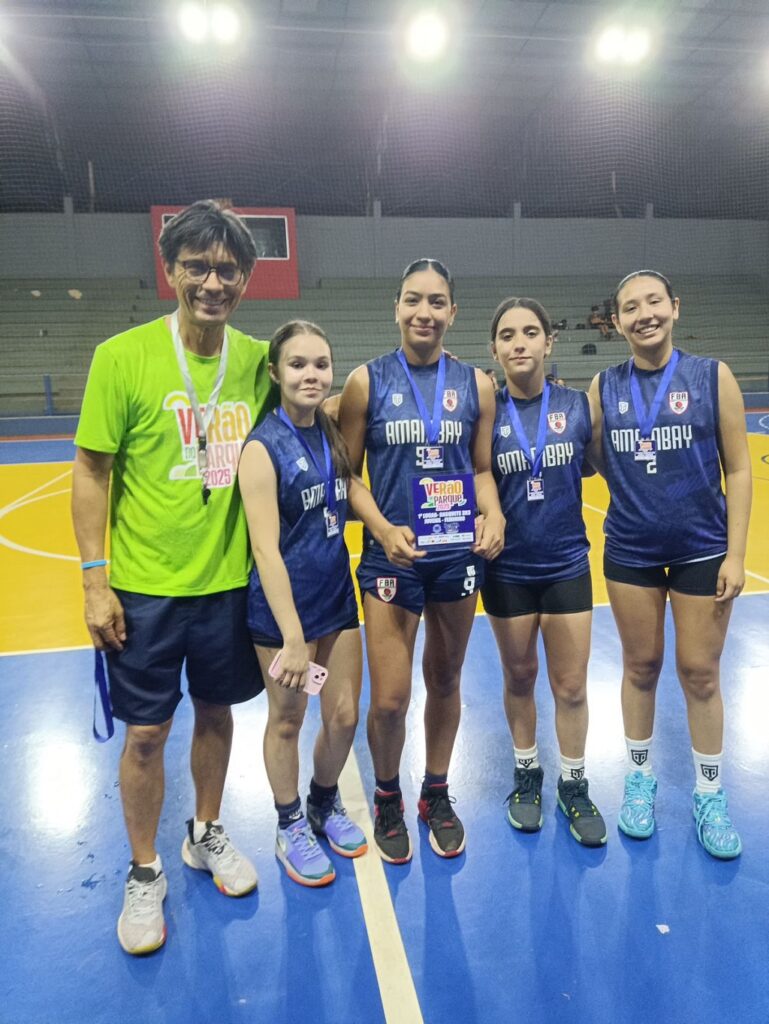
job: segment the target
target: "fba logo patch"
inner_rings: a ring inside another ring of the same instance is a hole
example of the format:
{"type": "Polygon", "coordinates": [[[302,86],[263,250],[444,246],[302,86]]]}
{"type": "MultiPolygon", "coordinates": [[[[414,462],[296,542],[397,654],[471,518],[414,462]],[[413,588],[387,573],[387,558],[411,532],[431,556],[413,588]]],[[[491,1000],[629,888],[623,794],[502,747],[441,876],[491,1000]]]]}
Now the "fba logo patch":
{"type": "Polygon", "coordinates": [[[386,577],[378,577],[376,580],[377,595],[382,601],[387,602],[392,601],[396,594],[397,590],[397,582],[396,578],[386,577]]]}
{"type": "Polygon", "coordinates": [[[401,406],[403,401],[403,393],[394,393],[391,395],[392,403],[395,407],[401,406]]]}
{"type": "Polygon", "coordinates": [[[669,395],[669,404],[671,411],[675,414],[680,415],[684,413],[688,407],[689,402],[688,393],[689,392],[684,391],[680,392],[671,392],[669,395]]]}
{"type": "Polygon", "coordinates": [[[446,411],[452,412],[457,408],[458,402],[458,398],[457,391],[453,389],[448,389],[444,391],[443,400],[443,406],[446,411]]]}
{"type": "Polygon", "coordinates": [[[309,468],[308,460],[303,456],[296,460],[296,464],[299,469],[305,472],[307,472],[309,468]]]}
{"type": "Polygon", "coordinates": [[[623,415],[628,412],[629,406],[629,402],[621,400],[618,403],[618,410],[620,415],[623,415]]]}
{"type": "Polygon", "coordinates": [[[500,433],[502,437],[509,437],[511,433],[511,426],[506,424],[500,427],[500,433]]]}
{"type": "Polygon", "coordinates": [[[548,413],[548,423],[552,431],[558,434],[562,434],[566,427],[566,417],[564,412],[555,412],[553,413],[548,413]]]}

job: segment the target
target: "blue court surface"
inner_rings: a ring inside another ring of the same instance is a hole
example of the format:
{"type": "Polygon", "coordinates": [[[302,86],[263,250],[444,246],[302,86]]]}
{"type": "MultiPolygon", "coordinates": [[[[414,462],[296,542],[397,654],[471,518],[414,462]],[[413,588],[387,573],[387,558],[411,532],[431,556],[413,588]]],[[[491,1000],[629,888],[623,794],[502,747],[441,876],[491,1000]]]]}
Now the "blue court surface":
{"type": "MultiPolygon", "coordinates": [[[[103,747],[91,740],[92,652],[82,650],[1,658],[0,725],[5,772],[0,847],[4,878],[0,935],[4,956],[0,1020],[5,1024],[227,1024],[233,1022],[360,1024],[525,1021],[530,1023],[677,1022],[764,1024],[769,1018],[769,975],[766,970],[769,828],[762,812],[769,762],[766,738],[769,595],[754,594],[738,600],[722,666],[727,713],[725,778],[733,817],[741,829],[745,853],[737,862],[715,862],[698,846],[691,815],[692,770],[683,704],[669,652],[660,686],[653,755],[660,784],[657,833],[646,843],[628,840],[615,829],[625,767],[619,700],[620,650],[608,608],[596,609],[590,677],[591,717],[587,759],[592,795],[609,823],[609,844],[601,851],[582,849],[571,837],[552,796],[558,767],[547,680],[539,680],[539,745],[545,769],[545,824],[539,835],[518,835],[505,821],[504,799],[512,786],[511,747],[501,703],[501,685],[494,643],[485,616],[477,618],[466,662],[463,719],[452,771],[453,791],[468,833],[467,853],[452,862],[436,858],[416,822],[416,801],[423,765],[422,688],[417,669],[402,777],[416,854],[408,867],[383,866],[369,850],[388,880],[366,923],[354,865],[335,857],[338,880],[326,890],[304,890],[284,877],[273,855],[274,816],[260,753],[266,706],[263,696],[236,710],[236,733],[223,819],[238,844],[253,856],[261,877],[259,893],[239,901],[220,896],[208,876],[186,869],[178,855],[193,798],[187,762],[192,710],[186,700],[180,707],[167,750],[167,792],[158,843],[169,880],[167,945],[148,959],[129,958],[120,950],[114,933],[128,857],[117,789],[118,736],[103,747]],[[377,977],[371,951],[377,940],[377,916],[390,894],[406,958],[384,957],[377,977]],[[386,1017],[379,986],[389,993],[386,1017]]],[[[362,727],[354,747],[367,797],[374,785],[362,727]]],[[[317,718],[314,707],[302,741],[304,786],[317,718]]]]}

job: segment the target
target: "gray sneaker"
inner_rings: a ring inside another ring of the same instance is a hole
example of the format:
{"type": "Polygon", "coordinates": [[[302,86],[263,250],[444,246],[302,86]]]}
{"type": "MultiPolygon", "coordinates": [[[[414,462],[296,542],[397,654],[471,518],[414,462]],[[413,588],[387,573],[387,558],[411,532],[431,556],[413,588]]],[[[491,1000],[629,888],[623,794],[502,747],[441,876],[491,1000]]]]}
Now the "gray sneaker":
{"type": "Polygon", "coordinates": [[[235,897],[243,896],[253,891],[258,885],[258,877],[254,865],[235,848],[221,824],[206,821],[206,830],[198,842],[194,841],[194,820],[190,818],[187,822],[188,833],[183,843],[181,853],[184,863],[193,869],[206,871],[210,873],[217,888],[225,895],[235,897]]]}
{"type": "Polygon", "coordinates": [[[132,863],[126,880],[123,910],[118,920],[117,933],[120,944],[124,951],[132,955],[139,955],[151,953],[163,945],[166,939],[166,929],[162,905],[167,892],[167,879],[161,867],[157,872],[151,868],[138,866],[132,863]]]}
{"type": "Polygon", "coordinates": [[[543,771],[541,767],[525,769],[516,766],[514,776],[514,788],[507,798],[507,817],[510,824],[518,830],[529,833],[536,832],[541,828],[543,819],[541,804],[541,798],[543,782],[543,771]]]}

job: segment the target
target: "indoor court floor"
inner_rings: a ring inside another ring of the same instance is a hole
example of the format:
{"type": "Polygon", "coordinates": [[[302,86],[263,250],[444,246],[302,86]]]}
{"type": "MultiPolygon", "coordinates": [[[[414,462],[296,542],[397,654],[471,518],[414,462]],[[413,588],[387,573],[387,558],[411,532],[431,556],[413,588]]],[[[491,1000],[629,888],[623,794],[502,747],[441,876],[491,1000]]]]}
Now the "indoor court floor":
{"type": "MultiPolygon", "coordinates": [[[[755,486],[745,594],[736,601],[721,670],[726,711],[725,784],[745,850],[736,862],[716,862],[698,846],[690,810],[693,774],[683,701],[669,650],[659,690],[654,756],[659,783],[657,830],[648,842],[631,841],[616,829],[626,763],[619,701],[620,651],[600,571],[606,490],[599,479],[585,481],[585,514],[591,540],[596,602],[589,684],[591,721],[586,758],[592,796],[607,820],[610,838],[604,850],[583,849],[572,839],[554,798],[557,763],[551,696],[542,672],[538,683],[539,747],[545,770],[544,826],[538,835],[517,834],[505,821],[505,798],[512,787],[512,748],[502,708],[500,669],[486,616],[477,616],[463,675],[463,718],[451,773],[452,791],[468,833],[467,852],[452,862],[436,858],[415,815],[424,758],[421,718],[424,699],[417,666],[402,779],[415,856],[407,867],[384,866],[373,851],[354,862],[336,860],[337,881],[325,890],[304,890],[286,878],[273,855],[275,817],[260,753],[267,704],[262,697],[236,709],[236,733],[222,820],[239,846],[253,857],[260,874],[259,893],[236,901],[220,896],[208,876],[186,868],[178,855],[193,801],[187,759],[191,722],[190,702],[181,703],[167,749],[165,803],[158,841],[169,883],[166,946],[151,957],[133,958],[123,954],[114,935],[128,859],[117,788],[120,734],[103,746],[92,740],[93,657],[81,618],[80,572],[69,517],[72,439],[0,440],[0,742],[4,776],[0,862],[6,880],[0,896],[0,944],[5,951],[0,990],[0,1024],[380,1024],[494,1024],[514,1020],[527,1024],[722,1024],[766,1024],[769,1020],[769,821],[763,818],[769,766],[769,414],[748,416],[755,486]]],[[[340,785],[346,806],[370,830],[371,767],[362,723],[340,785]]],[[[317,714],[312,704],[302,742],[304,797],[317,714]]],[[[350,551],[360,551],[359,528],[350,527],[350,551]]],[[[365,679],[360,719],[368,700],[365,679]]]]}

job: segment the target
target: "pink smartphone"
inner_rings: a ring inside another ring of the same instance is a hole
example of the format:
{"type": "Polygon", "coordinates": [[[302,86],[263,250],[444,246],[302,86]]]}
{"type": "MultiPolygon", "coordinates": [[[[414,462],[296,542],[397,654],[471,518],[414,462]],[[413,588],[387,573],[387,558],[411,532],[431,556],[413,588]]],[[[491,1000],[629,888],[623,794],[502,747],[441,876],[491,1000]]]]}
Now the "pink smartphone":
{"type": "MultiPolygon", "coordinates": [[[[309,695],[317,695],[320,691],[328,675],[328,670],[322,666],[310,661],[308,665],[307,677],[303,688],[303,692],[309,695]]],[[[269,667],[269,673],[272,678],[276,679],[281,675],[280,660],[281,651],[278,653],[269,667]]]]}

